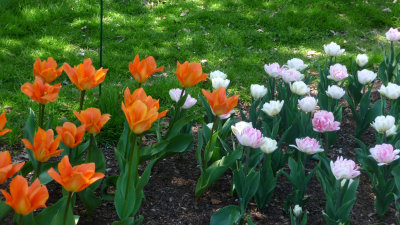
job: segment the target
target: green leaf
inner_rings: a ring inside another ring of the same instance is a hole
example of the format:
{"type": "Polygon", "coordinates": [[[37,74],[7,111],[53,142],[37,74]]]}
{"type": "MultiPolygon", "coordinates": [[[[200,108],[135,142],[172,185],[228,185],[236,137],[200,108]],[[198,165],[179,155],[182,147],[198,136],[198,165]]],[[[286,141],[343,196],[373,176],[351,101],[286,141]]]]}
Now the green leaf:
{"type": "Polygon", "coordinates": [[[102,199],[106,200],[107,201],[114,201],[115,194],[111,194],[107,193],[107,189],[110,187],[116,187],[116,183],[119,176],[107,176],[103,181],[101,189],[101,193],[102,199]]]}
{"type": "MultiPolygon", "coordinates": [[[[30,110],[30,114],[27,121],[26,120],[24,131],[24,138],[27,139],[33,144],[34,136],[36,132],[37,128],[37,125],[35,119],[35,115],[32,109],[28,109],[30,110]]],[[[30,150],[26,149],[29,159],[32,163],[32,165],[34,169],[37,168],[38,164],[38,163],[34,157],[33,152],[30,150]]]]}
{"type": "Polygon", "coordinates": [[[37,224],[44,225],[52,225],[51,223],[54,217],[63,206],[65,200],[66,199],[62,198],[59,200],[54,204],[48,207],[41,211],[41,213],[34,217],[37,224]]]}
{"type": "Polygon", "coordinates": [[[240,218],[241,218],[240,209],[238,206],[233,205],[229,205],[219,210],[211,216],[210,225],[232,225],[238,222],[239,222],[240,218]]]}
{"type": "Polygon", "coordinates": [[[77,223],[77,222],[74,215],[73,214],[72,210],[71,203],[67,205],[68,200],[67,202],[68,197],[66,196],[60,200],[58,201],[62,201],[62,203],[61,207],[57,213],[54,217],[51,223],[51,225],[76,225],[77,223]],[[65,212],[67,211],[67,215],[65,215],[65,212]],[[68,207],[68,210],[65,208],[68,207]]]}
{"type": "Polygon", "coordinates": [[[2,221],[12,210],[13,209],[4,202],[5,201],[0,201],[0,221],[2,221]]]}
{"type": "Polygon", "coordinates": [[[175,122],[173,126],[174,127],[169,128],[169,131],[166,137],[164,138],[169,139],[170,139],[178,135],[184,126],[193,121],[196,117],[194,116],[189,116],[182,118],[175,122]]]}
{"type": "Polygon", "coordinates": [[[85,208],[88,212],[90,215],[99,205],[100,207],[102,199],[96,196],[94,192],[91,188],[86,188],[86,189],[78,193],[78,195],[80,199],[83,203],[85,208]]]}

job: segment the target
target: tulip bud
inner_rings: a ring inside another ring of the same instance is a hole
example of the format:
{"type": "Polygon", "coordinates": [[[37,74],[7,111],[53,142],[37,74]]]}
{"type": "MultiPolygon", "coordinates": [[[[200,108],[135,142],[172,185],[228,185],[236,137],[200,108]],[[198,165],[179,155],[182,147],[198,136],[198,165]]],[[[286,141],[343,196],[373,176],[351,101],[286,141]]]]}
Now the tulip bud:
{"type": "Polygon", "coordinates": [[[281,101],[273,101],[273,100],[269,102],[264,104],[262,110],[263,112],[272,117],[276,116],[281,110],[283,106],[284,102],[283,100],[281,101]]]}
{"type": "MultiPolygon", "coordinates": [[[[343,188],[348,179],[343,179],[341,182],[341,188],[343,188]]],[[[353,179],[349,179],[349,181],[348,185],[350,185],[354,180],[353,179]]]]}
{"type": "Polygon", "coordinates": [[[368,62],[368,56],[365,54],[358,54],[356,58],[356,63],[361,67],[365,66],[368,62]]]}
{"type": "Polygon", "coordinates": [[[389,116],[378,116],[376,117],[374,122],[371,125],[377,132],[382,134],[389,130],[394,126],[395,126],[395,119],[393,116],[387,115],[389,116]]]}
{"type": "Polygon", "coordinates": [[[308,96],[300,100],[298,100],[299,105],[301,109],[302,110],[307,113],[310,112],[311,112],[315,109],[317,104],[317,100],[314,97],[308,96]]]}
{"type": "Polygon", "coordinates": [[[292,92],[293,93],[299,95],[304,95],[308,93],[309,93],[310,90],[306,84],[302,81],[297,81],[295,82],[290,85],[290,89],[292,92]]]}
{"type": "Polygon", "coordinates": [[[302,213],[302,209],[299,205],[295,205],[294,209],[293,210],[294,215],[297,217],[299,217],[302,213]]]}
{"type": "Polygon", "coordinates": [[[270,139],[272,138],[265,137],[262,139],[262,143],[260,147],[260,150],[266,154],[270,154],[274,152],[277,148],[277,144],[276,140],[270,139]]]}
{"type": "Polygon", "coordinates": [[[325,53],[329,56],[333,56],[336,57],[341,55],[343,54],[345,50],[344,49],[340,49],[340,46],[337,44],[333,42],[329,43],[331,44],[325,45],[324,46],[325,53]]]}
{"type": "Polygon", "coordinates": [[[333,86],[328,86],[328,88],[326,92],[326,94],[330,97],[334,99],[339,99],[343,97],[345,93],[345,91],[343,89],[336,85],[331,85],[333,86]]]}
{"type": "Polygon", "coordinates": [[[377,74],[369,70],[365,69],[362,70],[357,72],[357,76],[359,83],[363,84],[364,85],[372,82],[377,76],[377,74]]]}
{"type": "Polygon", "coordinates": [[[398,98],[399,98],[400,94],[400,86],[396,84],[392,83],[389,82],[387,86],[386,86],[382,84],[382,85],[379,90],[378,90],[380,94],[389,99],[394,100],[398,98]]]}
{"type": "Polygon", "coordinates": [[[298,71],[302,71],[308,67],[308,65],[304,64],[303,60],[297,58],[293,58],[293,59],[287,61],[287,67],[290,69],[294,69],[298,71]]]}
{"type": "Polygon", "coordinates": [[[211,130],[213,126],[213,123],[208,123],[206,126],[211,130]]]}
{"type": "Polygon", "coordinates": [[[230,82],[230,80],[221,78],[219,77],[215,78],[213,78],[212,81],[212,85],[213,89],[217,89],[221,87],[227,88],[230,82]]]}
{"type": "Polygon", "coordinates": [[[266,95],[267,91],[267,87],[266,89],[265,86],[256,84],[252,84],[250,88],[252,97],[256,100],[260,98],[261,98],[266,95]]]}

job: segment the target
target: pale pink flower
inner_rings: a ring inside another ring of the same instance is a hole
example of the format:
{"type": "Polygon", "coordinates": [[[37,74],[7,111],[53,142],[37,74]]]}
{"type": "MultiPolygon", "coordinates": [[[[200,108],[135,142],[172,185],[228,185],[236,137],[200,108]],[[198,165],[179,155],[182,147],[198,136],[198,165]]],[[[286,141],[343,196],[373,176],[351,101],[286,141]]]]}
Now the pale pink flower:
{"type": "Polygon", "coordinates": [[[333,80],[337,82],[342,80],[348,77],[348,74],[346,66],[340,64],[336,64],[331,66],[330,67],[329,72],[330,74],[326,77],[329,79],[333,80]]]}
{"type": "Polygon", "coordinates": [[[295,139],[296,143],[296,145],[290,145],[290,146],[295,148],[302,152],[303,152],[310,155],[324,151],[325,150],[321,148],[319,141],[313,138],[307,137],[302,139],[298,138],[295,139]]]}
{"type": "MultiPolygon", "coordinates": [[[[169,92],[170,96],[173,101],[178,102],[180,99],[182,91],[182,90],[178,88],[176,89],[171,89],[169,92]]],[[[194,98],[193,98],[188,94],[185,102],[183,106],[182,107],[183,109],[187,109],[192,107],[192,106],[196,104],[197,100],[194,98]]],[[[183,96],[185,93],[184,91],[183,96]]]]}
{"type": "Polygon", "coordinates": [[[279,78],[281,75],[281,73],[284,69],[283,65],[282,68],[278,63],[274,62],[276,63],[268,64],[270,65],[266,64],[265,63],[264,68],[265,70],[268,75],[274,78],[279,78]]]}
{"type": "Polygon", "coordinates": [[[241,145],[246,146],[253,148],[258,148],[262,145],[265,140],[263,137],[262,133],[257,129],[250,127],[244,129],[240,132],[236,132],[236,134],[235,134],[238,140],[241,145]]]}
{"type": "Polygon", "coordinates": [[[344,159],[340,155],[335,162],[331,161],[330,164],[331,170],[333,174],[337,180],[347,179],[348,180],[353,179],[358,176],[360,175],[359,167],[358,167],[354,161],[346,159],[344,159]]]}
{"type": "Polygon", "coordinates": [[[394,150],[393,146],[389,144],[383,144],[381,145],[377,145],[373,148],[370,149],[371,156],[377,161],[379,166],[386,165],[391,163],[399,158],[400,156],[398,155],[400,152],[398,149],[394,150]]]}
{"type": "Polygon", "coordinates": [[[300,72],[294,69],[286,69],[281,72],[281,76],[284,81],[284,82],[289,83],[296,81],[301,81],[304,77],[304,75],[300,72]]]}
{"type": "Polygon", "coordinates": [[[334,121],[334,116],[332,112],[324,111],[326,110],[320,110],[322,111],[317,111],[314,115],[312,122],[314,131],[324,133],[322,132],[327,132],[339,130],[340,128],[340,122],[334,121]]]}
{"type": "Polygon", "coordinates": [[[396,27],[396,29],[392,28],[390,28],[388,32],[384,35],[386,35],[386,39],[389,41],[399,41],[400,39],[400,33],[396,27]]]}

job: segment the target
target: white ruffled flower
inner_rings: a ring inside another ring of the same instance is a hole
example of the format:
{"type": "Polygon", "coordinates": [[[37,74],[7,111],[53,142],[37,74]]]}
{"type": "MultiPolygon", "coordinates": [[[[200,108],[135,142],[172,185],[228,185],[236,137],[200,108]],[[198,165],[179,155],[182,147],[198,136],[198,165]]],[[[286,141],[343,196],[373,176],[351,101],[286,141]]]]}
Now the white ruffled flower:
{"type": "Polygon", "coordinates": [[[230,82],[230,80],[221,78],[219,77],[215,78],[213,78],[212,81],[212,85],[213,89],[219,89],[220,87],[224,87],[226,89],[228,86],[230,82]]]}
{"type": "Polygon", "coordinates": [[[382,84],[382,85],[378,91],[379,91],[379,93],[389,99],[394,100],[398,98],[399,98],[400,94],[400,86],[396,84],[392,83],[389,82],[387,86],[386,86],[382,84]]]}
{"type": "Polygon", "coordinates": [[[214,71],[210,73],[209,79],[211,79],[211,80],[215,78],[220,78],[225,79],[227,78],[227,74],[224,73],[218,70],[216,71],[214,71]]]}
{"type": "Polygon", "coordinates": [[[325,45],[324,44],[324,49],[326,54],[329,56],[334,56],[336,57],[342,55],[345,51],[345,50],[340,48],[340,45],[337,44],[333,42],[329,43],[331,44],[325,45]]]}
{"type": "Polygon", "coordinates": [[[334,99],[339,99],[343,97],[345,93],[345,91],[343,89],[336,85],[331,85],[333,86],[328,86],[326,93],[328,96],[334,99]]]}
{"type": "Polygon", "coordinates": [[[243,130],[247,128],[253,128],[252,123],[247,122],[243,121],[239,121],[241,122],[238,122],[234,125],[231,126],[232,131],[234,135],[236,135],[242,133],[243,130]]]}
{"type": "Polygon", "coordinates": [[[260,150],[266,154],[270,154],[276,150],[277,148],[277,144],[276,140],[270,139],[272,138],[264,137],[263,136],[262,142],[261,140],[262,144],[260,147],[260,150]]]}
{"type": "Polygon", "coordinates": [[[359,83],[360,83],[364,85],[372,82],[372,81],[376,79],[377,75],[377,74],[372,71],[365,69],[362,70],[357,72],[357,76],[359,83]]]}
{"type": "Polygon", "coordinates": [[[302,207],[298,206],[300,205],[295,205],[294,209],[293,210],[293,214],[296,216],[294,217],[299,217],[302,213],[302,207]]]}
{"type": "Polygon", "coordinates": [[[285,69],[281,71],[281,76],[284,82],[288,83],[296,81],[301,81],[304,77],[305,76],[298,71],[294,69],[285,69]]]}
{"type": "Polygon", "coordinates": [[[317,104],[317,100],[314,97],[308,96],[300,100],[298,100],[299,105],[302,111],[307,112],[305,113],[311,112],[315,110],[317,104]]]}
{"type": "Polygon", "coordinates": [[[261,98],[266,95],[267,91],[267,88],[265,86],[256,84],[252,84],[250,88],[251,93],[252,97],[256,100],[260,98],[261,98]]]}
{"type": "Polygon", "coordinates": [[[298,71],[302,71],[308,67],[308,65],[304,64],[303,60],[297,58],[293,58],[293,59],[287,61],[287,67],[290,69],[294,69],[298,71]]]}
{"type": "Polygon", "coordinates": [[[356,63],[361,67],[365,66],[368,62],[368,56],[365,54],[358,54],[356,58],[356,63]]]}
{"type": "Polygon", "coordinates": [[[309,93],[310,89],[303,81],[297,81],[290,84],[290,89],[292,92],[293,93],[299,95],[304,95],[308,93],[309,93]]]}
{"type": "Polygon", "coordinates": [[[377,116],[375,119],[375,120],[371,125],[377,132],[382,134],[389,130],[394,126],[395,126],[395,119],[393,116],[389,115],[387,116],[377,116]]]}
{"type": "Polygon", "coordinates": [[[280,113],[281,110],[283,106],[284,102],[284,100],[280,101],[275,101],[273,100],[267,103],[264,103],[263,108],[262,106],[262,111],[271,117],[273,117],[280,113]]]}

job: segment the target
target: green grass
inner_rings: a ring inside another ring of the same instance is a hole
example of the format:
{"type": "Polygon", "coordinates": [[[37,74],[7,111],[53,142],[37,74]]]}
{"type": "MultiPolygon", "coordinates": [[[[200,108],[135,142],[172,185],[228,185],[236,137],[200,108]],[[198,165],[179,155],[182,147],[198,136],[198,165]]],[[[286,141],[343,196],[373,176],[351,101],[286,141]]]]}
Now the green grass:
{"type": "MultiPolygon", "coordinates": [[[[369,68],[375,63],[379,64],[382,58],[379,42],[384,42],[384,33],[391,27],[400,27],[400,7],[391,1],[375,0],[366,1],[356,0],[319,1],[315,0],[280,0],[272,1],[250,0],[167,0],[163,3],[144,4],[140,1],[104,0],[104,51],[103,66],[110,69],[103,86],[104,95],[98,100],[97,88],[88,93],[87,105],[100,107],[102,111],[112,113],[112,120],[105,127],[103,137],[104,141],[113,141],[119,134],[124,119],[120,109],[121,95],[124,88],[128,86],[133,90],[136,86],[128,71],[128,63],[139,53],[141,58],[151,55],[155,57],[158,65],[164,65],[167,76],[153,77],[146,83],[145,90],[154,97],[160,99],[160,105],[166,108],[171,104],[167,90],[180,86],[175,77],[176,61],[196,61],[207,60],[202,69],[207,73],[218,69],[228,74],[232,91],[241,94],[241,98],[249,101],[248,90],[251,83],[264,83],[266,74],[263,69],[263,64],[277,61],[281,64],[294,57],[301,58],[315,70],[315,62],[322,63],[325,59],[324,54],[308,59],[307,55],[309,51],[323,52],[323,45],[333,41],[339,44],[346,49],[346,54],[338,59],[342,63],[349,65],[353,57],[365,50],[370,58],[369,68]],[[185,16],[179,16],[184,10],[190,10],[185,16]],[[391,9],[391,13],[381,11],[387,7],[391,9]]],[[[0,0],[0,111],[5,111],[4,106],[11,106],[12,110],[8,114],[9,122],[7,126],[13,128],[13,133],[7,137],[11,145],[19,142],[29,106],[37,112],[38,105],[20,92],[20,87],[24,82],[33,82],[32,67],[36,57],[45,58],[52,56],[61,64],[67,61],[71,66],[80,63],[87,57],[93,58],[95,65],[99,65],[99,0],[0,0]],[[85,56],[79,56],[77,52],[84,52],[85,56]]],[[[58,102],[48,104],[46,113],[73,119],[72,110],[78,108],[79,94],[76,88],[71,84],[62,87],[58,102]]],[[[210,84],[200,84],[188,91],[196,97],[202,88],[208,88],[210,84]]],[[[64,73],[57,81],[69,80],[64,73]]],[[[195,107],[194,112],[201,110],[195,107]]]]}

